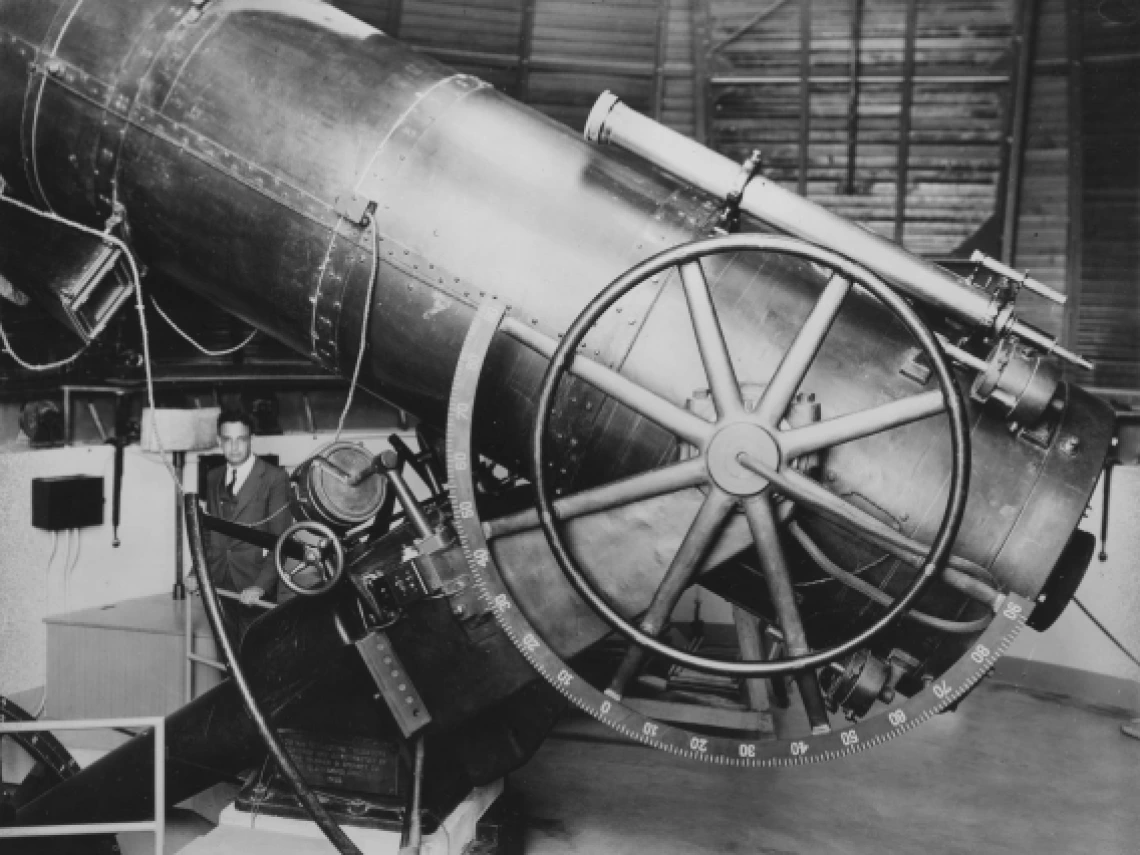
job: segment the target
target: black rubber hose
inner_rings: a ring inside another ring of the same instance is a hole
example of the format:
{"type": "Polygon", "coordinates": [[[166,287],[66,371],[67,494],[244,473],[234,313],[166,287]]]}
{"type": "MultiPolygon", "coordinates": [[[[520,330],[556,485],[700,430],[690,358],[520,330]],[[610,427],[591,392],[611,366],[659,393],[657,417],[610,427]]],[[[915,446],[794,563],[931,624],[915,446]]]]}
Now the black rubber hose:
{"type": "Polygon", "coordinates": [[[343,855],[363,855],[323,806],[306,783],[277,737],[254,696],[246,679],[223,623],[219,600],[207,566],[203,541],[198,496],[187,492],[184,496],[184,508],[192,559],[209,620],[246,709],[267,748],[283,775],[306,810],[333,846],[343,855]]]}
{"type": "MultiPolygon", "coordinates": [[[[893,605],[894,601],[890,595],[855,575],[845,570],[829,559],[818,545],[796,522],[792,522],[789,527],[793,535],[815,563],[830,576],[880,605],[886,607],[893,605]]],[[[992,619],[992,614],[972,621],[954,621],[936,617],[917,610],[912,610],[904,613],[902,617],[936,630],[948,633],[961,634],[970,634],[983,631],[992,619]]]]}

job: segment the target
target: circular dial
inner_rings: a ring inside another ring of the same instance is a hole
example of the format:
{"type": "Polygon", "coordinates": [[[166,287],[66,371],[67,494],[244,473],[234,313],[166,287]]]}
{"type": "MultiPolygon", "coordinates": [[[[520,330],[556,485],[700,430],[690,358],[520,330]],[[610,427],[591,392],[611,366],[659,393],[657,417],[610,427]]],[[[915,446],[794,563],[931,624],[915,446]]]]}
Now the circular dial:
{"type": "Polygon", "coordinates": [[[747,766],[795,765],[832,759],[877,745],[922,723],[963,697],[1006,651],[1021,628],[1031,604],[1016,594],[1008,595],[992,621],[967,653],[921,692],[845,728],[789,738],[751,740],[699,733],[651,718],[585,681],[550,648],[525,614],[519,610],[497,566],[487,541],[487,527],[479,517],[472,473],[472,420],[477,386],[488,349],[504,318],[505,308],[492,299],[478,308],[459,360],[448,413],[447,463],[455,526],[478,590],[504,631],[531,665],[551,684],[579,708],[629,738],[681,756],[724,765],[747,766]]]}

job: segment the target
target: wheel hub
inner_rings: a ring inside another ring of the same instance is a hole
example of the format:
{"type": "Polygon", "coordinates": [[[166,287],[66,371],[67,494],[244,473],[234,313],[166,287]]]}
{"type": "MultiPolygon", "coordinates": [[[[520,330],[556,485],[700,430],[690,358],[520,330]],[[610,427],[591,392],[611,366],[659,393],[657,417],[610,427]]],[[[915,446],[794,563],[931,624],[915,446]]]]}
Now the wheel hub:
{"type": "Polygon", "coordinates": [[[760,425],[746,422],[739,422],[724,427],[713,438],[706,451],[706,464],[711,478],[716,485],[729,494],[739,496],[755,495],[768,487],[768,480],[746,468],[738,460],[744,454],[772,469],[778,469],[780,458],[779,447],[772,435],[760,425]]]}

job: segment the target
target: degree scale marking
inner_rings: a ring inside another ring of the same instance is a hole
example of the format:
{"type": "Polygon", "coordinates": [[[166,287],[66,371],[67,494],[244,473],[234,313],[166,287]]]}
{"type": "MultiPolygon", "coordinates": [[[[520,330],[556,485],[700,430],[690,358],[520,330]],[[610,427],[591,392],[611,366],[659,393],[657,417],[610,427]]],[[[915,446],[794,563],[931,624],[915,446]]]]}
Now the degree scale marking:
{"type": "Polygon", "coordinates": [[[1033,604],[1018,595],[1009,593],[1001,609],[972,647],[939,678],[900,705],[891,707],[860,721],[822,735],[802,735],[792,739],[754,741],[699,734],[645,716],[587,684],[548,647],[517,607],[491,555],[476,508],[476,495],[471,474],[473,417],[477,386],[489,348],[505,316],[507,308],[495,298],[488,298],[478,307],[461,351],[449,401],[446,447],[449,485],[453,510],[464,506],[476,511],[465,516],[454,515],[456,531],[480,595],[494,613],[498,624],[529,663],[553,686],[576,706],[630,739],[679,756],[724,765],[748,767],[794,766],[834,759],[875,747],[929,720],[968,692],[1007,650],[1019,632],[1033,604]]]}

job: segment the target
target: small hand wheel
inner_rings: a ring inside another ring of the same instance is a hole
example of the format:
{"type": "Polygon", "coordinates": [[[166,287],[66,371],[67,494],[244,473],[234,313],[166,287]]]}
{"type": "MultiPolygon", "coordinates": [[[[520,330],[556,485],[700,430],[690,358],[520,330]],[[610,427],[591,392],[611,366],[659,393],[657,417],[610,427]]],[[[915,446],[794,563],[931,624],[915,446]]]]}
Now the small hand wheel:
{"type": "Polygon", "coordinates": [[[343,574],[345,562],[343,547],[332,529],[322,523],[309,521],[293,524],[278,538],[274,552],[274,558],[279,578],[290,589],[299,595],[314,596],[324,593],[332,588],[343,574]],[[296,540],[304,550],[304,559],[291,569],[286,568],[284,550],[289,540],[296,540]],[[296,578],[304,569],[315,569],[320,579],[314,584],[305,586],[299,583],[296,578]],[[301,532],[316,538],[315,542],[299,538],[301,532]]]}

